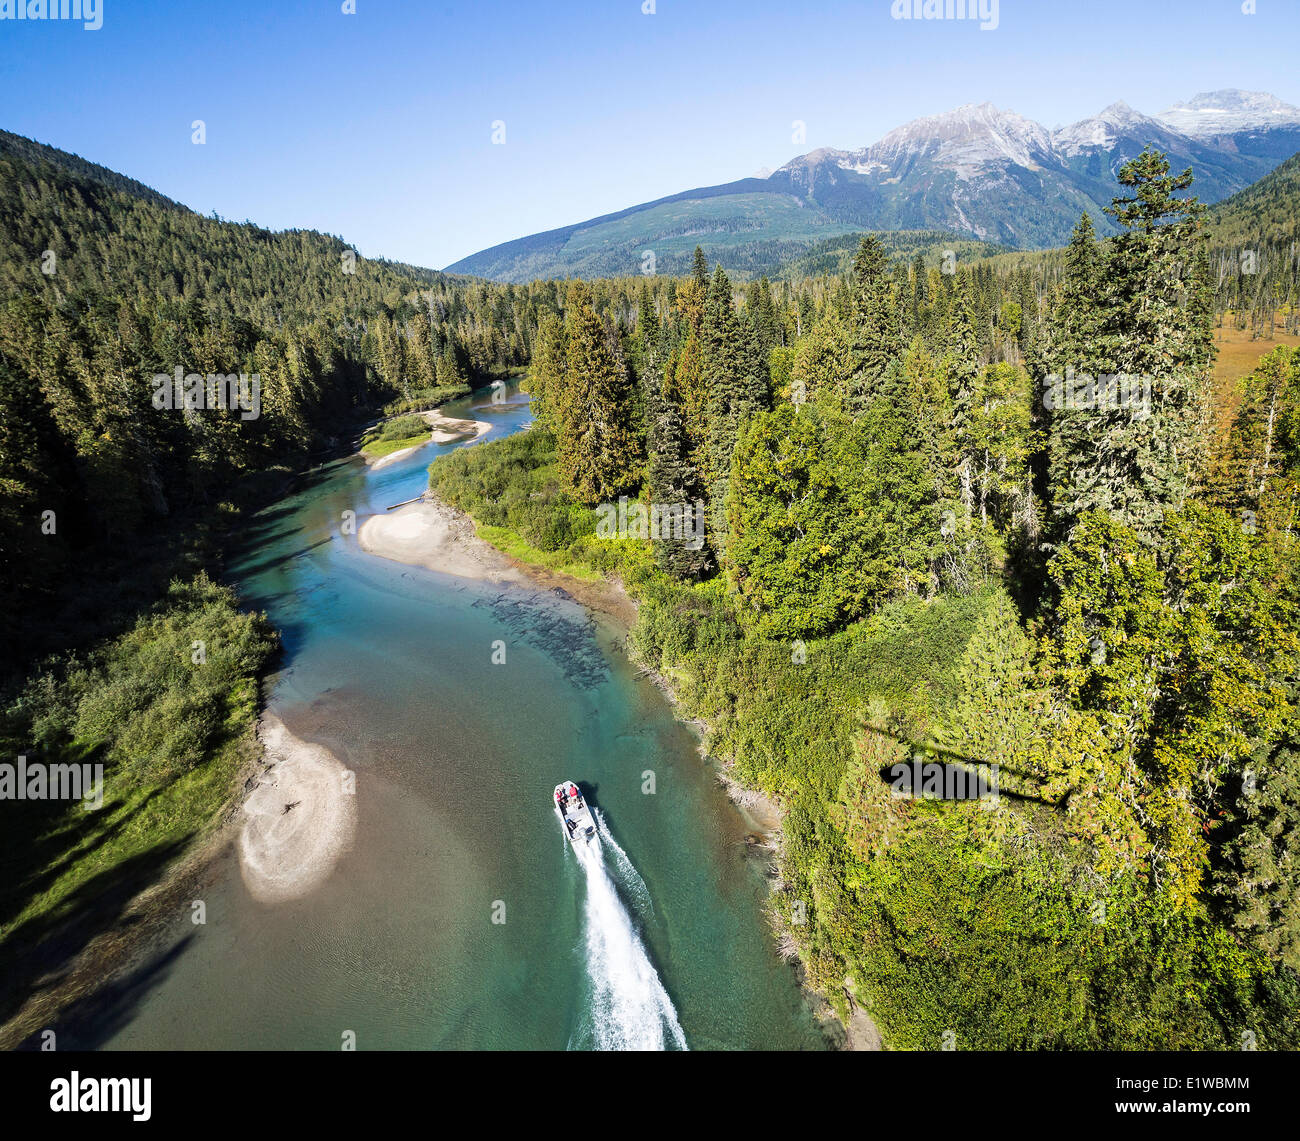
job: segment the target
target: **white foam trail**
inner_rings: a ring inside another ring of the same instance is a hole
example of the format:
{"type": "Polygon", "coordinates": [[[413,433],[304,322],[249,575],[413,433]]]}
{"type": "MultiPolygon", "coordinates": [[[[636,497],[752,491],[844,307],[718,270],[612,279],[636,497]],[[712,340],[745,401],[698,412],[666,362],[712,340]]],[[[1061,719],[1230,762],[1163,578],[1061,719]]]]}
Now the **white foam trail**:
{"type": "Polygon", "coordinates": [[[625,852],[614,838],[600,809],[593,806],[592,811],[597,823],[602,841],[611,848],[623,884],[632,894],[639,909],[648,914],[653,915],[653,903],[646,883],[625,852]]]}
{"type": "Polygon", "coordinates": [[[621,900],[605,865],[601,843],[598,839],[574,847],[587,880],[586,921],[587,966],[593,990],[590,1006],[591,1028],[595,1048],[607,1050],[661,1050],[670,1046],[686,1050],[685,1037],[671,1001],[660,980],[621,900]]]}

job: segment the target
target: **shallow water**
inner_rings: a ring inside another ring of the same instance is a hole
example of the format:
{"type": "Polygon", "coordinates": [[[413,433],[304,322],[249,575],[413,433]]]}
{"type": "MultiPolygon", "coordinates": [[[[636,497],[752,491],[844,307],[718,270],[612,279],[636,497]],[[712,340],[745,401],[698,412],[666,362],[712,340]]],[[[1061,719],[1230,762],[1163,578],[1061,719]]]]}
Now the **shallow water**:
{"type": "MultiPolygon", "coordinates": [[[[253,521],[246,552],[232,565],[233,582],[285,635],[284,667],[271,681],[269,704],[294,735],[324,745],[357,774],[356,842],[321,888],[305,898],[268,906],[250,897],[229,852],[202,888],[208,922],[195,927],[185,913],[164,941],[140,962],[112,1018],[66,1042],[69,1047],[336,1049],[350,1032],[359,1048],[821,1048],[828,1043],[764,928],[762,863],[745,848],[745,824],[697,756],[695,739],[652,685],[636,678],[611,631],[558,593],[465,581],[367,556],[342,525],[348,510],[363,518],[424,490],[429,460],[449,447],[430,446],[373,474],[356,459],[331,463],[253,521]],[[549,796],[561,778],[584,783],[605,836],[583,859],[563,839],[549,796]],[[504,643],[506,663],[492,664],[495,643],[504,643]]],[[[448,406],[447,413],[493,422],[489,441],[528,423],[526,399],[512,386],[448,406]]]]}

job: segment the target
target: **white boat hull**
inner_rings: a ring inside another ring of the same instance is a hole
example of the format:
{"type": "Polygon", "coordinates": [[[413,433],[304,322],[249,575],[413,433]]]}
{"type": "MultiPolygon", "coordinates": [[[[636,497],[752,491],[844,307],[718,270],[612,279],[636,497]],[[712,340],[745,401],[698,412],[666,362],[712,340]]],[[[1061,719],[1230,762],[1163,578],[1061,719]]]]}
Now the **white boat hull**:
{"type": "Polygon", "coordinates": [[[589,843],[597,836],[596,823],[585,797],[575,782],[565,781],[555,787],[552,802],[565,834],[573,845],[589,843]]]}

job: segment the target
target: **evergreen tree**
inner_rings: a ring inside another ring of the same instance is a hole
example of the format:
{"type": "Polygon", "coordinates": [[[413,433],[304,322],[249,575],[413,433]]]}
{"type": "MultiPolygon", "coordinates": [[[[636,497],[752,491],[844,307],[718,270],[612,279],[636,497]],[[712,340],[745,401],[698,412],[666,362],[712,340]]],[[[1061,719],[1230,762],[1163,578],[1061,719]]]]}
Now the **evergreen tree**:
{"type": "Polygon", "coordinates": [[[947,326],[945,364],[951,409],[950,461],[957,482],[959,499],[966,518],[970,518],[974,508],[975,450],[973,422],[978,394],[980,363],[973,318],[969,276],[963,273],[956,287],[955,300],[947,326]]]}
{"type": "Polygon", "coordinates": [[[918,251],[913,261],[910,279],[910,331],[912,337],[922,334],[925,325],[924,316],[929,297],[928,284],[928,274],[922,253],[918,251]]]}
{"type": "Polygon", "coordinates": [[[1278,959],[1291,970],[1300,972],[1300,878],[1295,873],[1300,864],[1300,749],[1294,727],[1279,742],[1262,745],[1242,772],[1233,774],[1225,791],[1226,812],[1223,831],[1217,838],[1213,894],[1233,930],[1272,959],[1278,959]]]}
{"type": "Polygon", "coordinates": [[[716,269],[709,291],[702,325],[703,377],[708,395],[708,438],[706,456],[706,472],[710,497],[711,539],[715,550],[720,554],[725,546],[727,528],[725,500],[731,473],[732,455],[740,426],[746,416],[770,404],[765,363],[757,359],[756,346],[735,311],[730,282],[720,264],[716,269]]]}
{"type": "Polygon", "coordinates": [[[791,366],[792,399],[808,401],[833,397],[831,403],[847,407],[847,382],[852,370],[852,349],[849,333],[844,324],[833,312],[828,312],[797,342],[791,366]]]}
{"type": "Polygon", "coordinates": [[[593,308],[590,289],[581,281],[571,287],[566,316],[567,338],[563,379],[554,409],[558,465],[578,501],[588,506],[613,499],[635,486],[639,478],[638,465],[642,456],[633,415],[634,394],[632,381],[608,330],[593,308]]]}
{"type": "Polygon", "coordinates": [[[691,331],[684,341],[679,352],[665,369],[665,394],[681,411],[688,458],[702,481],[706,481],[709,411],[708,390],[704,374],[704,351],[698,336],[691,331]]]}
{"type": "Polygon", "coordinates": [[[466,380],[457,363],[454,349],[450,345],[438,359],[435,378],[438,387],[460,387],[466,384],[466,380]]]}
{"type": "Polygon", "coordinates": [[[432,352],[432,328],[426,312],[421,307],[413,316],[408,327],[408,361],[413,383],[420,388],[430,388],[435,385],[437,368],[435,359],[432,352]]]}
{"type": "Polygon", "coordinates": [[[683,519],[683,525],[664,526],[662,513],[653,545],[656,565],[680,579],[699,579],[710,569],[712,560],[704,540],[704,521],[695,514],[702,507],[703,489],[697,472],[689,459],[689,447],[680,410],[674,402],[666,398],[657,379],[652,379],[647,402],[648,424],[647,428],[649,457],[647,483],[652,509],[669,509],[668,520],[683,519]]]}
{"type": "Polygon", "coordinates": [[[852,372],[848,380],[848,405],[853,412],[860,413],[870,405],[880,380],[889,364],[900,356],[902,349],[895,301],[888,271],[888,259],[884,247],[874,235],[866,235],[862,239],[854,261],[851,327],[852,372]]]}
{"type": "Polygon", "coordinates": [[[863,499],[856,509],[877,515],[885,550],[889,553],[895,568],[893,587],[907,593],[928,593],[931,586],[929,570],[940,548],[941,532],[937,490],[929,475],[925,441],[916,393],[910,386],[901,360],[891,361],[880,379],[875,398],[861,416],[861,434],[865,441],[863,499]]]}
{"type": "Polygon", "coordinates": [[[556,315],[548,313],[542,317],[534,344],[534,356],[523,388],[531,395],[531,409],[539,425],[554,430],[557,425],[557,412],[564,385],[566,337],[564,326],[556,315]]]}
{"type": "Polygon", "coordinates": [[[764,277],[760,280],[751,282],[747,290],[745,310],[754,327],[758,340],[759,350],[764,360],[768,360],[772,350],[780,344],[780,330],[772,300],[770,282],[764,277]]]}
{"type": "Polygon", "coordinates": [[[643,360],[647,368],[654,368],[657,363],[660,344],[660,326],[653,298],[648,283],[642,282],[638,303],[637,334],[643,360]]]}
{"type": "Polygon", "coordinates": [[[700,290],[702,295],[707,294],[709,286],[709,274],[707,260],[701,247],[697,245],[694,250],[693,259],[692,279],[695,286],[700,290]]]}
{"type": "Polygon", "coordinates": [[[1053,414],[1051,476],[1054,532],[1064,537],[1086,510],[1102,510],[1132,527],[1147,541],[1155,541],[1163,514],[1181,509],[1201,474],[1208,429],[1209,372],[1213,357],[1212,302],[1202,228],[1203,205],[1179,195],[1191,185],[1191,171],[1171,177],[1168,160],[1148,149],[1122,167],[1118,178],[1134,195],[1117,198],[1108,210],[1123,228],[1101,260],[1100,273],[1092,278],[1086,228],[1082,222],[1071,254],[1075,272],[1067,277],[1076,307],[1056,309],[1052,337],[1054,365],[1071,364],[1088,370],[1057,390],[1066,415],[1053,414]],[[1081,292],[1095,281],[1097,335],[1090,334],[1094,318],[1081,292]]]}

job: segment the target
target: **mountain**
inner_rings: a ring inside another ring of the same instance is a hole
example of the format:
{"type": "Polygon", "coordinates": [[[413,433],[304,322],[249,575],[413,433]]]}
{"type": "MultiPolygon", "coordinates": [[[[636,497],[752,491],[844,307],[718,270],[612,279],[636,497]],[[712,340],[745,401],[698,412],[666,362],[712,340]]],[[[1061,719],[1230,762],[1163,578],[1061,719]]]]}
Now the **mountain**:
{"type": "Polygon", "coordinates": [[[1217,242],[1230,246],[1245,246],[1257,242],[1277,246],[1285,246],[1300,241],[1300,154],[1295,154],[1258,182],[1211,208],[1208,215],[1209,224],[1217,242]]]}
{"type": "Polygon", "coordinates": [[[142,183],[73,154],[4,130],[0,130],[0,157],[7,157],[32,167],[49,164],[86,183],[117,193],[124,194],[167,209],[184,210],[184,207],[142,183]]]}
{"type": "Polygon", "coordinates": [[[1266,93],[1227,90],[1201,94],[1186,102],[1177,104],[1161,113],[1159,118],[1174,130],[1197,139],[1211,139],[1243,133],[1254,133],[1280,128],[1285,129],[1300,126],[1300,108],[1289,105],[1266,93]]]}
{"type": "Polygon", "coordinates": [[[1114,177],[1122,164],[1150,144],[1169,154],[1174,169],[1193,167],[1196,195],[1211,204],[1248,187],[1300,148],[1300,110],[1262,93],[1227,91],[1199,95],[1153,118],[1117,101],[1090,118],[1055,130],[985,102],[910,121],[869,146],[853,150],[822,148],[794,159],[771,174],[688,191],[572,225],[495,246],[450,265],[447,270],[518,283],[547,275],[591,277],[640,273],[645,250],[654,250],[657,273],[686,273],[696,244],[738,277],[772,274],[815,246],[863,230],[952,232],[970,239],[1024,249],[1063,245],[1082,212],[1090,212],[1101,235],[1115,232],[1103,209],[1119,191],[1114,177]]]}

